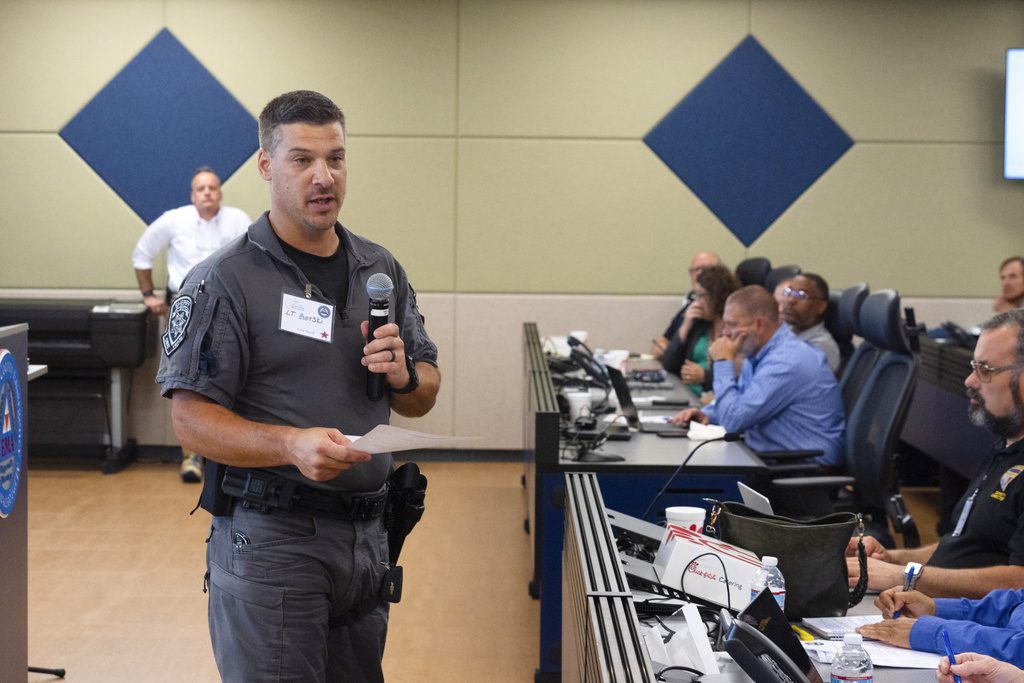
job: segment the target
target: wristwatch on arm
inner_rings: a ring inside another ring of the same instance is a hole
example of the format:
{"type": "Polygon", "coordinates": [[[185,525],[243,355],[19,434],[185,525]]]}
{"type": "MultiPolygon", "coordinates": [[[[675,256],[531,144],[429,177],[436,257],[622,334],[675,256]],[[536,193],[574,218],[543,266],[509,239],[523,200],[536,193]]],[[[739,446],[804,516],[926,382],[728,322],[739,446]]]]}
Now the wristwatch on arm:
{"type": "Polygon", "coordinates": [[[908,562],[904,570],[904,591],[914,590],[923,572],[923,565],[916,562],[908,562]]]}
{"type": "Polygon", "coordinates": [[[404,388],[397,388],[391,387],[390,389],[393,394],[406,394],[411,393],[417,389],[419,385],[419,379],[415,364],[415,359],[406,354],[405,359],[406,365],[409,376],[409,382],[404,388]]]}

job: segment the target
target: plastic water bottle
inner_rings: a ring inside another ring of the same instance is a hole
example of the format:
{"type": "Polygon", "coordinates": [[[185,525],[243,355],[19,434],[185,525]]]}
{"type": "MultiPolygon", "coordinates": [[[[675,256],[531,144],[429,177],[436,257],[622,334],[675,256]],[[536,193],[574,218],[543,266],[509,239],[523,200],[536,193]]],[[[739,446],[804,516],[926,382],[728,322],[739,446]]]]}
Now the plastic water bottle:
{"type": "Polygon", "coordinates": [[[761,592],[764,588],[768,587],[780,608],[784,610],[786,594],[785,581],[783,576],[778,567],[778,561],[776,557],[763,555],[761,568],[756,571],[751,587],[750,598],[752,602],[761,592]]]}
{"type": "Polygon", "coordinates": [[[834,657],[831,667],[831,683],[844,683],[848,682],[873,683],[873,666],[869,656],[863,647],[863,639],[861,635],[856,633],[846,633],[844,637],[843,649],[834,657]]]}

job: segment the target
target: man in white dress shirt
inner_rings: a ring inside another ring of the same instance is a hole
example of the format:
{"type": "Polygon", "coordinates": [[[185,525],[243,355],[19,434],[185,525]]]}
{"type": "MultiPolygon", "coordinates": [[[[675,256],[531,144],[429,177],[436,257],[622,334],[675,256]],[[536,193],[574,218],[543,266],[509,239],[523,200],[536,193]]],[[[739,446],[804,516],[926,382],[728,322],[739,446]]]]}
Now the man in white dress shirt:
{"type": "Polygon", "coordinates": [[[149,225],[137,243],[132,258],[138,283],[146,305],[154,313],[160,315],[166,313],[169,300],[173,298],[187,272],[194,266],[233,239],[246,232],[252,221],[244,211],[233,207],[221,206],[222,196],[220,180],[210,167],[201,167],[193,175],[191,182],[191,204],[167,211],[149,225]],[[155,295],[152,274],[154,260],[166,248],[168,280],[166,297],[155,295]]]}
{"type": "MultiPolygon", "coordinates": [[[[156,315],[164,315],[187,273],[197,264],[235,238],[245,233],[252,222],[246,212],[233,207],[221,206],[222,196],[220,179],[211,168],[204,166],[195,171],[191,180],[191,204],[167,211],[149,225],[138,241],[132,255],[136,276],[146,307],[156,315]],[[152,271],[154,259],[166,248],[168,280],[165,295],[155,294],[152,271]]],[[[200,482],[202,477],[202,458],[184,448],[180,476],[184,482],[200,482]]]]}

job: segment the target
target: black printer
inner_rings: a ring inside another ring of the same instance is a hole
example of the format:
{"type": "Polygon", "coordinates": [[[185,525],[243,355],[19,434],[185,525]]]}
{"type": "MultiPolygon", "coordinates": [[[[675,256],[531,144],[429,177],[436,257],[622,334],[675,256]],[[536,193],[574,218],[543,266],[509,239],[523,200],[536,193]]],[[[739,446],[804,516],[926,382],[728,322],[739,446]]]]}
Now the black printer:
{"type": "Polygon", "coordinates": [[[89,299],[26,299],[0,299],[0,325],[28,323],[28,356],[30,365],[45,364],[48,368],[47,373],[29,384],[28,412],[30,452],[59,451],[63,453],[101,453],[103,472],[119,470],[134,455],[135,442],[123,437],[132,370],[142,365],[155,345],[156,319],[142,303],[89,299]]]}

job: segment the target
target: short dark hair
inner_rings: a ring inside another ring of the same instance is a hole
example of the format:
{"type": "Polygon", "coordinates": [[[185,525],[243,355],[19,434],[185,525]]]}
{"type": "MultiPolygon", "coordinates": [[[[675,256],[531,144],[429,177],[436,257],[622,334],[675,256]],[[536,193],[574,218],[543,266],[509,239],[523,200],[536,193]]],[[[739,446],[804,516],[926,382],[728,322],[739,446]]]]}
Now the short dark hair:
{"type": "Polygon", "coordinates": [[[731,270],[721,264],[702,268],[696,278],[697,283],[706,290],[709,312],[720,318],[723,314],[726,300],[733,292],[740,288],[741,284],[731,270]]]}
{"type": "Polygon", "coordinates": [[[259,117],[259,140],[261,148],[271,151],[277,142],[275,132],[280,125],[295,123],[304,123],[320,125],[338,122],[345,131],[345,117],[343,112],[332,100],[317,92],[305,90],[297,90],[280,95],[271,100],[264,108],[259,117]]]}
{"type": "Polygon", "coordinates": [[[1000,272],[1008,265],[1012,263],[1016,262],[1021,264],[1022,268],[1024,268],[1024,257],[1020,256],[1011,256],[1003,261],[1000,265],[998,271],[1000,272]]]}
{"type": "Polygon", "coordinates": [[[728,301],[739,307],[749,317],[763,316],[770,322],[774,324],[779,322],[778,305],[772,293],[760,285],[748,285],[736,291],[728,297],[728,301]]]}
{"type": "Polygon", "coordinates": [[[797,277],[803,277],[811,281],[817,290],[816,294],[827,302],[829,299],[829,286],[825,279],[821,276],[815,273],[802,272],[796,275],[793,279],[797,277]]]}
{"type": "Polygon", "coordinates": [[[1016,363],[1024,363],[1024,308],[1017,308],[996,315],[984,323],[980,327],[983,332],[998,329],[1005,327],[1016,327],[1017,336],[1016,363]]]}
{"type": "Polygon", "coordinates": [[[214,169],[206,165],[204,165],[197,168],[193,173],[189,181],[194,180],[195,177],[201,173],[210,173],[217,177],[219,183],[220,178],[214,169]]]}

